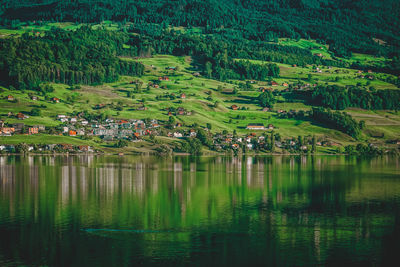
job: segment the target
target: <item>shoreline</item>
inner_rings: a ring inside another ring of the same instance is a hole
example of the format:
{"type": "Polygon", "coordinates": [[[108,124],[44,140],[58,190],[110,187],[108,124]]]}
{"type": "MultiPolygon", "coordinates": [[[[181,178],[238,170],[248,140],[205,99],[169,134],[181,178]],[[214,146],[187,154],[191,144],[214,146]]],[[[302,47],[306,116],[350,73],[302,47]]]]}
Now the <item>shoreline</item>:
{"type": "MultiPolygon", "coordinates": [[[[232,153],[203,153],[194,155],[189,153],[182,153],[178,152],[170,154],[146,153],[121,153],[123,154],[115,153],[68,153],[70,152],[62,153],[8,153],[0,154],[0,157],[15,156],[117,156],[121,157],[128,156],[191,156],[195,157],[224,156],[277,156],[384,156],[382,155],[354,155],[343,153],[334,154],[326,153],[308,153],[304,154],[300,153],[242,153],[235,155],[232,153]]],[[[383,154],[386,155],[393,155],[391,154],[383,154]]]]}

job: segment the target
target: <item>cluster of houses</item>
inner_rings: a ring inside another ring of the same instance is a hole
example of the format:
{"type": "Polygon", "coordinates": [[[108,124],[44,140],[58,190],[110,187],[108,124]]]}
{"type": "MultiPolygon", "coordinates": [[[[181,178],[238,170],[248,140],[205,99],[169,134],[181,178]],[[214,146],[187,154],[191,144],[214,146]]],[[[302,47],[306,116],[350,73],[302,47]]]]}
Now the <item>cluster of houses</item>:
{"type": "MultiPolygon", "coordinates": [[[[187,131],[182,131],[168,132],[167,135],[168,137],[175,138],[195,137],[197,136],[197,133],[195,129],[191,129],[187,131]]],[[[182,124],[178,123],[174,126],[174,128],[178,128],[182,127],[182,124]]]]}
{"type": "MultiPolygon", "coordinates": [[[[161,126],[156,119],[147,121],[133,119],[127,120],[121,120],[107,119],[101,122],[94,120],[89,120],[79,117],[70,116],[59,114],[56,119],[63,123],[61,131],[65,135],[71,136],[86,135],[98,136],[106,141],[110,141],[124,139],[134,141],[145,135],[165,135],[172,138],[177,138],[196,137],[198,132],[194,129],[178,129],[184,126],[179,122],[174,125],[175,130],[167,132],[160,131],[161,126]]],[[[266,148],[268,143],[268,136],[264,133],[260,135],[253,132],[242,137],[238,137],[231,134],[222,134],[218,133],[212,136],[213,144],[216,150],[227,149],[246,149],[251,150],[255,149],[266,148]]],[[[25,151],[36,152],[75,152],[82,153],[95,151],[89,146],[76,146],[69,144],[51,144],[53,145],[28,146],[25,151]]],[[[32,126],[27,127],[22,123],[16,123],[6,128],[1,120],[0,123],[0,135],[4,135],[9,136],[18,133],[35,134],[45,130],[45,126],[32,126]]],[[[304,151],[310,149],[305,145],[299,146],[296,141],[288,139],[284,141],[275,141],[275,146],[285,149],[294,149],[304,151]]],[[[274,125],[270,124],[266,126],[261,123],[251,123],[246,126],[246,130],[259,131],[274,130],[274,125]]],[[[5,152],[10,153],[17,152],[18,148],[13,145],[0,145],[0,152],[5,152]]],[[[284,114],[288,112],[279,109],[277,113],[284,114]]],[[[320,146],[325,144],[317,143],[320,146]]]]}
{"type": "Polygon", "coordinates": [[[96,120],[89,121],[83,118],[71,117],[64,115],[58,115],[57,119],[64,123],[63,129],[62,130],[63,134],[71,136],[80,136],[84,135],[91,136],[99,136],[105,140],[128,139],[138,139],[142,136],[151,134],[159,128],[160,126],[157,120],[152,120],[147,126],[144,121],[135,119],[125,120],[106,119],[103,123],[96,120]]]}
{"type": "Polygon", "coordinates": [[[22,134],[33,135],[45,131],[45,126],[41,125],[29,126],[27,126],[23,123],[16,123],[9,125],[6,126],[4,122],[0,120],[0,136],[11,136],[15,134],[22,134]]]}
{"type": "MultiPolygon", "coordinates": [[[[229,134],[225,135],[219,134],[214,135],[213,139],[213,143],[216,150],[222,150],[231,149],[236,150],[240,148],[244,148],[249,150],[260,149],[270,149],[270,140],[269,136],[264,134],[259,136],[255,133],[251,133],[243,137],[240,137],[229,134]]],[[[306,152],[310,150],[312,145],[311,140],[308,140],[301,144],[295,139],[290,138],[283,140],[279,139],[274,141],[274,146],[283,149],[291,151],[302,152],[306,152]]],[[[340,146],[340,144],[326,140],[322,141],[316,142],[316,146],[340,146]]]]}
{"type": "MultiPolygon", "coordinates": [[[[240,148],[244,148],[250,150],[259,149],[261,148],[268,149],[267,145],[270,145],[268,141],[269,137],[264,135],[257,136],[255,132],[242,137],[236,137],[230,134],[224,135],[218,134],[213,137],[213,143],[216,150],[222,150],[231,149],[236,150],[240,148]]],[[[285,149],[292,149],[297,150],[306,151],[310,148],[306,145],[299,145],[297,141],[289,139],[286,140],[274,141],[274,146],[285,149]]],[[[319,143],[317,145],[321,146],[323,144],[319,143]]]]}
{"type": "Polygon", "coordinates": [[[262,143],[264,142],[266,137],[265,136],[261,136],[257,137],[255,133],[250,133],[252,134],[247,135],[244,137],[238,137],[231,134],[224,135],[220,134],[216,134],[213,138],[213,143],[217,151],[218,150],[230,148],[236,150],[244,146],[248,149],[253,149],[256,143],[262,143]]]}

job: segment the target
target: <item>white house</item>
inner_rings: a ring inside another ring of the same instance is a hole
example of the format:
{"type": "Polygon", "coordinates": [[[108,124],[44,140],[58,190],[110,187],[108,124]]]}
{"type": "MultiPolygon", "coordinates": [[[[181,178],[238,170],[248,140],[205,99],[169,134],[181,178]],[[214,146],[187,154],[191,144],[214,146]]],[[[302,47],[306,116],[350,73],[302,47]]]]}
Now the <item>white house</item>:
{"type": "Polygon", "coordinates": [[[175,138],[182,138],[183,136],[181,133],[177,132],[175,132],[174,135],[175,138]]]}

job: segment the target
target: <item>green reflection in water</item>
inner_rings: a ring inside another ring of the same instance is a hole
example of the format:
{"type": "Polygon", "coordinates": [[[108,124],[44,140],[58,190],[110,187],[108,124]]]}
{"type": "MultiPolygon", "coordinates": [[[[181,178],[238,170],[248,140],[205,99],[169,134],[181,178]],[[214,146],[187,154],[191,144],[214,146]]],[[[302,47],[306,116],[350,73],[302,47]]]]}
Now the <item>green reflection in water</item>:
{"type": "Polygon", "coordinates": [[[361,159],[345,157],[186,157],[161,158],[151,157],[56,157],[29,156],[25,157],[0,157],[0,265],[102,266],[161,265],[299,265],[356,263],[361,264],[382,264],[396,256],[395,249],[399,249],[400,187],[398,158],[361,159]]]}

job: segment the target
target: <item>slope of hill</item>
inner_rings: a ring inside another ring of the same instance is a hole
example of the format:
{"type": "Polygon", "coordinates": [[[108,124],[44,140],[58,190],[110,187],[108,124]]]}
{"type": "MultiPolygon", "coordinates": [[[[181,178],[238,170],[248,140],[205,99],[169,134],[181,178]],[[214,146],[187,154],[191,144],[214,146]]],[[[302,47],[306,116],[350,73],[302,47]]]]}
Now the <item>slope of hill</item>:
{"type": "Polygon", "coordinates": [[[13,20],[33,21],[40,20],[90,22],[100,22],[104,20],[111,20],[124,22],[129,21],[136,23],[153,23],[178,26],[197,26],[206,27],[208,31],[218,32],[222,34],[239,36],[246,39],[259,40],[273,40],[278,37],[286,37],[294,39],[299,37],[317,39],[330,44],[330,50],[339,56],[348,56],[353,52],[370,53],[388,55],[394,52],[399,55],[399,43],[400,20],[398,15],[400,11],[400,3],[395,0],[371,0],[355,1],[345,0],[341,1],[331,0],[283,0],[279,1],[271,0],[252,1],[220,0],[178,0],[122,1],[108,0],[90,1],[86,0],[70,1],[64,1],[46,0],[42,1],[14,0],[5,0],[3,6],[2,22],[11,24],[13,20]]]}
{"type": "Polygon", "coordinates": [[[90,24],[65,22],[49,23],[37,22],[18,22],[18,28],[3,27],[0,31],[0,124],[0,144],[8,144],[8,151],[29,149],[23,143],[36,144],[31,149],[41,151],[48,148],[47,144],[61,144],[57,151],[70,150],[69,144],[79,146],[88,145],[105,152],[158,152],[162,153],[179,152],[198,153],[202,148],[209,152],[246,151],[273,153],[352,153],[375,154],[397,151],[400,137],[400,118],[397,112],[400,108],[400,79],[396,74],[396,58],[356,53],[346,57],[339,57],[330,50],[331,45],[315,40],[279,38],[273,42],[250,40],[223,32],[219,29],[207,30],[197,27],[175,27],[164,25],[109,22],[90,24]],[[325,108],[340,109],[335,112],[325,108]]]}

